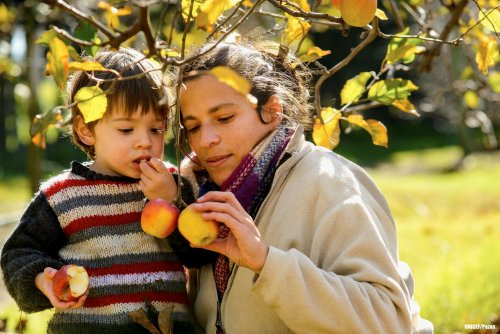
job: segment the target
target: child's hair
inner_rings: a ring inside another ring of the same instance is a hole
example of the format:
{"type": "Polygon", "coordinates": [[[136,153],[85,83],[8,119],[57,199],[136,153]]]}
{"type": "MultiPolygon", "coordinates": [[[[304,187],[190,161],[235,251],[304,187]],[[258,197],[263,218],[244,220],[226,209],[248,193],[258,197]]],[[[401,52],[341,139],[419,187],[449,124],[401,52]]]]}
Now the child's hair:
{"type": "MultiPolygon", "coordinates": [[[[139,110],[143,114],[153,112],[166,122],[169,115],[169,103],[170,97],[160,65],[149,59],[138,51],[128,48],[121,48],[116,51],[107,51],[99,52],[94,59],[90,57],[86,59],[99,62],[103,67],[118,72],[121,77],[118,81],[117,75],[111,71],[95,71],[91,73],[81,71],[74,74],[68,85],[71,119],[67,122],[71,127],[71,140],[91,157],[95,157],[94,147],[87,145],[81,141],[75,130],[76,118],[82,115],[75,101],[75,94],[83,87],[95,86],[97,82],[94,78],[105,81],[100,83],[99,87],[106,93],[108,107],[104,116],[111,114],[116,110],[124,111],[129,115],[139,110]]],[[[92,130],[99,119],[88,123],[88,127],[92,130]]]]}
{"type": "Polygon", "coordinates": [[[251,94],[258,99],[257,108],[259,115],[262,107],[272,95],[277,95],[280,99],[283,108],[284,122],[303,125],[306,130],[312,126],[312,119],[308,87],[311,77],[311,72],[305,65],[286,49],[273,42],[259,43],[254,45],[239,43],[221,43],[217,44],[210,42],[200,50],[195,50],[196,54],[200,54],[212,48],[209,52],[200,56],[183,68],[184,82],[196,78],[196,73],[193,77],[193,71],[209,70],[217,66],[227,66],[249,81],[251,85],[251,94]]]}

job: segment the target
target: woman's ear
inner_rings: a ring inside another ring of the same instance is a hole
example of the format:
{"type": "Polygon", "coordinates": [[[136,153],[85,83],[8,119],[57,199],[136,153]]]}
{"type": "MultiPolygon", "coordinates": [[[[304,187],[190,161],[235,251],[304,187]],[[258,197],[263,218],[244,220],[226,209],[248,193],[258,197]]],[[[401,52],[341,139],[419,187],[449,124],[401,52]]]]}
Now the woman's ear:
{"type": "Polygon", "coordinates": [[[276,123],[277,126],[281,121],[283,110],[280,99],[277,95],[272,95],[268,100],[263,106],[261,111],[262,119],[267,123],[276,123]]]}
{"type": "Polygon", "coordinates": [[[83,117],[79,116],[77,116],[75,120],[75,131],[78,136],[83,143],[89,146],[93,146],[95,143],[95,137],[93,133],[89,127],[84,121],[83,117]]]}

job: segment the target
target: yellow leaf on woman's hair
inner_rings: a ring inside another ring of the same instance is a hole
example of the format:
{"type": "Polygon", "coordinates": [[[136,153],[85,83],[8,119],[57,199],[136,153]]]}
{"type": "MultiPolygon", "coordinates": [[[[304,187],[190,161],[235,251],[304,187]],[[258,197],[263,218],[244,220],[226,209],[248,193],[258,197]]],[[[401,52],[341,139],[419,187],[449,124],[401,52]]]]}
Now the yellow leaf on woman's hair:
{"type": "Polygon", "coordinates": [[[476,55],[476,62],[480,70],[486,75],[488,74],[488,68],[495,65],[495,59],[498,55],[498,45],[495,38],[492,36],[481,35],[478,48],[476,55]]]}
{"type": "Polygon", "coordinates": [[[385,126],[379,121],[372,119],[365,120],[361,115],[349,115],[346,120],[351,124],[356,125],[364,129],[371,135],[373,144],[384,147],[388,148],[388,141],[387,130],[385,126]]]}
{"type": "Polygon", "coordinates": [[[77,105],[83,116],[85,123],[88,123],[102,118],[107,109],[107,99],[105,94],[100,87],[96,86],[90,87],[83,87],[79,89],[74,98],[77,103],[77,105]]]}
{"type": "Polygon", "coordinates": [[[331,107],[327,107],[322,109],[321,114],[321,118],[316,118],[314,123],[312,136],[313,140],[316,145],[325,147],[329,149],[333,149],[339,144],[340,140],[340,127],[339,123],[341,112],[338,110],[331,107]]]}
{"type": "Polygon", "coordinates": [[[229,86],[241,94],[246,95],[250,93],[251,89],[251,84],[244,78],[236,72],[230,68],[226,66],[218,66],[208,71],[217,78],[221,82],[229,86]]]}

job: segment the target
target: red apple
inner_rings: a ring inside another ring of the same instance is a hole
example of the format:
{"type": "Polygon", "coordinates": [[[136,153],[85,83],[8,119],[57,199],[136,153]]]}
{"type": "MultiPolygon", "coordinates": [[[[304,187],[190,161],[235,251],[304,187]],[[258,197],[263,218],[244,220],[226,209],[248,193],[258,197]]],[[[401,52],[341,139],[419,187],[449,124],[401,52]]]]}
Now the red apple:
{"type": "Polygon", "coordinates": [[[60,300],[67,301],[73,301],[85,294],[89,286],[89,277],[87,272],[84,267],[71,264],[63,266],[58,270],[53,279],[53,290],[55,294],[60,300]]]}
{"type": "Polygon", "coordinates": [[[194,203],[184,208],[179,217],[178,228],[180,233],[194,246],[205,246],[213,242],[217,238],[219,231],[219,224],[214,220],[207,221],[202,218],[202,213],[195,210],[194,207],[194,203]]]}
{"type": "Polygon", "coordinates": [[[377,0],[339,0],[339,3],[341,15],[344,21],[348,24],[355,27],[361,27],[365,26],[370,23],[373,19],[377,8],[377,0]]]}
{"type": "Polygon", "coordinates": [[[177,226],[177,222],[179,214],[179,210],[174,205],[167,201],[162,199],[154,199],[146,203],[141,215],[141,226],[144,232],[159,238],[164,238],[170,235],[174,231],[177,226]]]}

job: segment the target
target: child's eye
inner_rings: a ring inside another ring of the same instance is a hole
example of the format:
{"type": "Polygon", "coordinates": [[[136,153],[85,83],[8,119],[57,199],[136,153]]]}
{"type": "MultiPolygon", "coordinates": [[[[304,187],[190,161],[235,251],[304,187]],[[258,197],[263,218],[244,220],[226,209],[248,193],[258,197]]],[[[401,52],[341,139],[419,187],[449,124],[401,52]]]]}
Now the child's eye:
{"type": "Polygon", "coordinates": [[[165,132],[165,128],[153,128],[152,127],[151,132],[157,134],[161,134],[165,132]]]}
{"type": "Polygon", "coordinates": [[[121,132],[124,133],[129,133],[133,131],[133,129],[129,128],[125,128],[121,129],[117,129],[121,132]]]}

